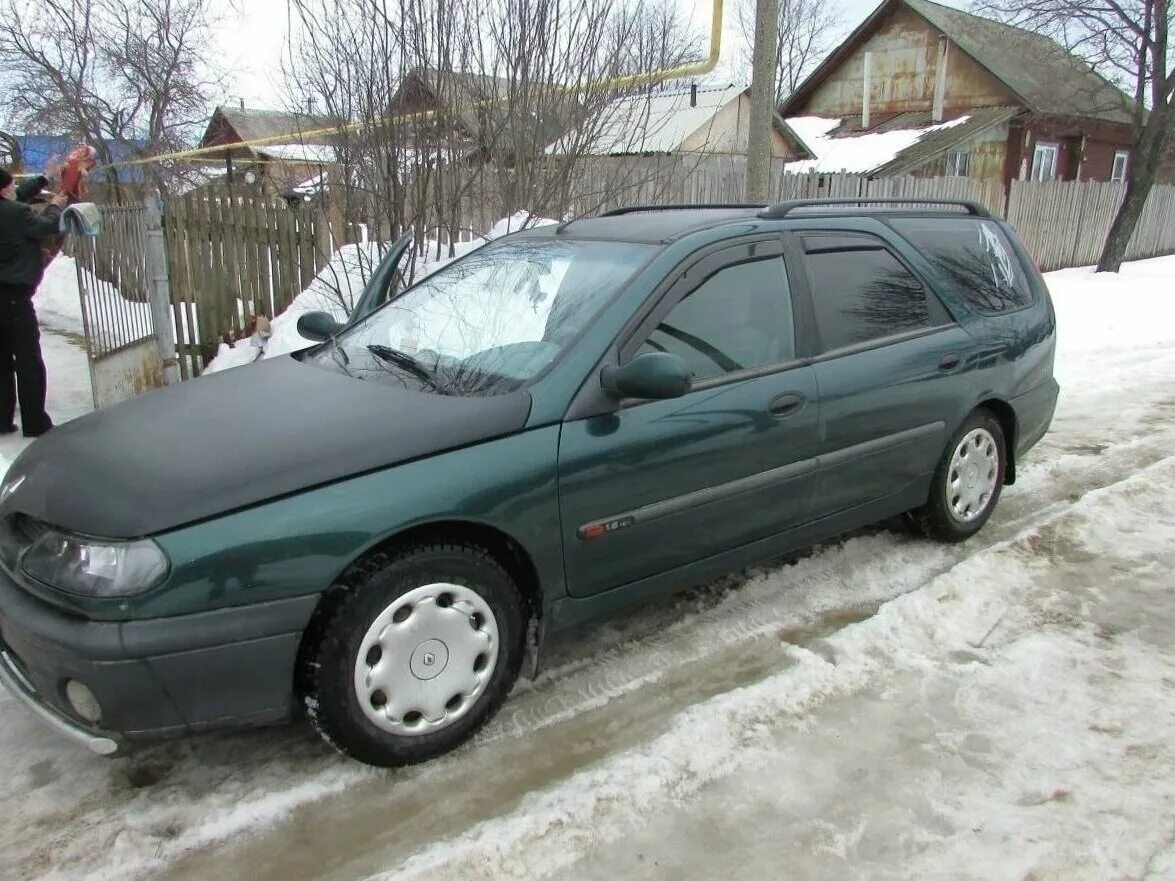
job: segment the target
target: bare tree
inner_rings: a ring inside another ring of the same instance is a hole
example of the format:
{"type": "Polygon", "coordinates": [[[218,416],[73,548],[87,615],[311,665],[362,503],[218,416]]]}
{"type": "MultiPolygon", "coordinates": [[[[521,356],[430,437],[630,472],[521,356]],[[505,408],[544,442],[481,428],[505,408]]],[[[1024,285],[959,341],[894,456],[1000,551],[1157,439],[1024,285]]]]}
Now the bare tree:
{"type": "MultiPolygon", "coordinates": [[[[505,0],[488,23],[489,39],[482,43],[477,65],[502,86],[504,100],[491,105],[482,139],[493,165],[498,204],[505,215],[530,208],[560,217],[572,212],[572,202],[584,203],[576,184],[600,142],[619,126],[631,135],[646,130],[649,88],[621,91],[600,85],[625,74],[675,67],[700,56],[700,45],[676,9],[663,2],[618,2],[614,0],[505,0]],[[558,142],[558,150],[545,149],[558,142]]],[[[609,172],[622,173],[617,162],[609,172]]]]}
{"type": "MultiPolygon", "coordinates": [[[[11,89],[9,116],[28,129],[65,133],[87,140],[98,149],[101,164],[108,165],[114,160],[112,145],[120,145],[124,151],[145,156],[182,147],[205,117],[207,100],[217,80],[208,63],[213,53],[208,0],[16,0],[16,6],[0,19],[0,70],[11,89]]],[[[162,189],[168,185],[168,172],[150,164],[148,169],[162,189]]]]}
{"type": "Polygon", "coordinates": [[[1117,272],[1125,258],[1127,249],[1156,178],[1172,147],[1175,130],[1175,62],[1169,42],[1173,0],[981,0],[978,9],[1006,21],[1050,37],[1088,61],[1094,68],[1123,87],[1129,95],[1133,147],[1127,173],[1125,197],[1110,228],[1098,265],[1098,271],[1117,272]]]}
{"type": "Polygon", "coordinates": [[[303,107],[311,96],[340,122],[336,141],[342,168],[333,184],[332,199],[344,199],[349,219],[371,221],[378,217],[380,239],[411,228],[422,238],[439,226],[450,240],[456,232],[523,209],[563,216],[577,196],[576,172],[607,125],[615,91],[599,88],[599,83],[617,75],[676,65],[698,56],[698,42],[665,0],[495,0],[487,5],[473,0],[446,0],[445,4],[402,0],[288,0],[295,28],[286,69],[293,104],[303,107]],[[546,148],[563,137],[560,151],[546,148]]]}
{"type": "MultiPolygon", "coordinates": [[[[827,3],[820,0],[779,0],[777,23],[776,66],[776,103],[780,103],[790,95],[824,58],[837,40],[840,11],[835,3],[827,3]]],[[[757,0],[740,0],[735,8],[736,20],[748,47],[753,46],[757,0]]],[[[750,63],[750,49],[745,62],[750,63]]]]}

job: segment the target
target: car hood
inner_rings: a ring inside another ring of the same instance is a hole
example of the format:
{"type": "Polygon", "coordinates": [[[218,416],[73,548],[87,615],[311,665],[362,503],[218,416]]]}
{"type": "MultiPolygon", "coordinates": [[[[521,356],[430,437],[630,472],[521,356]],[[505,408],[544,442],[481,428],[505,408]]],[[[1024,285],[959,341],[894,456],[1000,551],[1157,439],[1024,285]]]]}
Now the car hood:
{"type": "Polygon", "coordinates": [[[93,413],[52,430],[26,450],[12,466],[4,484],[12,488],[2,506],[5,513],[17,511],[64,529],[90,535],[117,538],[146,536],[311,487],[522,430],[529,414],[530,398],[525,392],[489,397],[440,396],[359,380],[285,356],[203,377],[93,413]]]}

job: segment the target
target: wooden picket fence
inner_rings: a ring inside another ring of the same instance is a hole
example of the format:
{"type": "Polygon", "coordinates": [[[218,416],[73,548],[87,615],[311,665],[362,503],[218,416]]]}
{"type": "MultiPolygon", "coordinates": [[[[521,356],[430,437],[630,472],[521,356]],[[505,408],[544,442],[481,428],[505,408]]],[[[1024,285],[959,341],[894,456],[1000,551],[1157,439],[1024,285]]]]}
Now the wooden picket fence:
{"type": "Polygon", "coordinates": [[[182,378],[197,375],[216,351],[220,336],[244,333],[255,315],[274,316],[283,311],[329,261],[334,249],[324,213],[312,204],[289,207],[284,202],[261,197],[200,191],[167,202],[164,215],[171,296],[175,318],[177,350],[182,378]]]}

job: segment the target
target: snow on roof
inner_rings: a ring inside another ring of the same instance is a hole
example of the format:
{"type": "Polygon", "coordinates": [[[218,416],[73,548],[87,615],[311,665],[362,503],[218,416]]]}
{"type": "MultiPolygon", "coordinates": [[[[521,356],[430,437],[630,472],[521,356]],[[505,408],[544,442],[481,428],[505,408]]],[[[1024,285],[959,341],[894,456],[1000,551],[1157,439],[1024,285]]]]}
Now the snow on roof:
{"type": "Polygon", "coordinates": [[[790,117],[786,121],[817,158],[788,163],[787,171],[799,173],[814,171],[828,173],[865,173],[893,161],[899,154],[930,134],[965,123],[971,117],[965,116],[934,126],[869,133],[846,137],[831,137],[832,132],[841,125],[841,118],[807,117],[790,117]]]}
{"type": "Polygon", "coordinates": [[[688,137],[711,122],[719,111],[744,91],[745,87],[727,87],[719,89],[697,90],[696,106],[690,106],[690,90],[661,93],[646,93],[618,98],[606,105],[592,125],[598,128],[594,131],[583,127],[573,130],[545,149],[548,155],[585,152],[590,155],[604,155],[677,152],[688,137]]]}
{"type": "Polygon", "coordinates": [[[325,145],[299,144],[289,144],[263,145],[256,148],[257,152],[275,159],[294,162],[319,163],[335,163],[337,159],[334,147],[325,145]]]}
{"type": "Polygon", "coordinates": [[[308,196],[316,194],[327,187],[326,173],[323,173],[312,177],[296,185],[290,187],[289,192],[298,195],[308,196]]]}

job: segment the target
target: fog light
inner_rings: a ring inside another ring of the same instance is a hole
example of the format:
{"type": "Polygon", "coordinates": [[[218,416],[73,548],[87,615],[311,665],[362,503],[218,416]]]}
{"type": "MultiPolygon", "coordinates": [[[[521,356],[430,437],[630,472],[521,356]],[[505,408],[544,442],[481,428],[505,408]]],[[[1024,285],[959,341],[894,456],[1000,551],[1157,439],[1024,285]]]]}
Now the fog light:
{"type": "Polygon", "coordinates": [[[97,699],[91,690],[82,683],[76,680],[68,680],[65,689],[66,695],[75,712],[85,721],[95,724],[101,720],[101,708],[97,699]]]}

